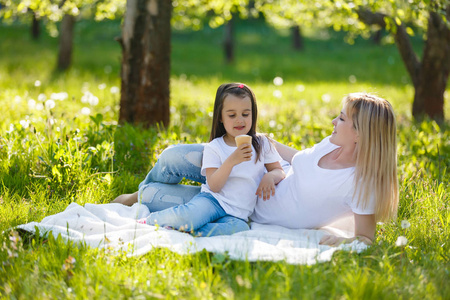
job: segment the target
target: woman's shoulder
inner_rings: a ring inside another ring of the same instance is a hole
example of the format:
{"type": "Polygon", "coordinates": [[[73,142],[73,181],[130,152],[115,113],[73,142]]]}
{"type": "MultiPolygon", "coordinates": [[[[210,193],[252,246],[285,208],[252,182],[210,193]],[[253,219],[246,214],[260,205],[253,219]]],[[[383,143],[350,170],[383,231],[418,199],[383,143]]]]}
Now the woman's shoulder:
{"type": "Polygon", "coordinates": [[[262,133],[256,133],[256,135],[255,135],[258,140],[259,144],[260,144],[262,149],[266,152],[272,151],[276,150],[275,144],[273,139],[266,134],[262,133]]]}

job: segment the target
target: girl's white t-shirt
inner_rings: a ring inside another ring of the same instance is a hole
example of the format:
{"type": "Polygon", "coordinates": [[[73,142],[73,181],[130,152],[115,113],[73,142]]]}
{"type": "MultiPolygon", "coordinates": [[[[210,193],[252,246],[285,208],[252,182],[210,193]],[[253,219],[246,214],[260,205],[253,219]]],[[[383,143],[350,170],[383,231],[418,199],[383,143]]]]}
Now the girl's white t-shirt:
{"type": "MultiPolygon", "coordinates": [[[[252,145],[252,160],[243,162],[234,166],[224,186],[219,193],[212,192],[207,183],[202,185],[201,191],[211,193],[218,201],[227,214],[240,218],[247,221],[249,215],[253,212],[257,199],[256,191],[265,172],[265,164],[281,161],[281,157],[276,150],[274,145],[270,143],[267,137],[263,136],[259,136],[262,143],[260,158],[255,164],[256,152],[252,145]]],[[[237,148],[227,145],[222,137],[215,139],[206,145],[203,152],[203,157],[201,173],[205,176],[207,168],[219,168],[224,162],[237,148]]]]}
{"type": "Polygon", "coordinates": [[[371,199],[365,208],[359,207],[353,198],[354,190],[354,167],[335,170],[321,168],[317,165],[321,158],[338,147],[330,142],[328,137],[313,147],[300,151],[293,157],[291,166],[286,172],[286,178],[277,185],[275,195],[266,201],[258,200],[254,212],[250,217],[252,221],[264,224],[275,224],[290,228],[317,228],[327,225],[352,212],[358,214],[374,214],[375,200],[371,199]]]}

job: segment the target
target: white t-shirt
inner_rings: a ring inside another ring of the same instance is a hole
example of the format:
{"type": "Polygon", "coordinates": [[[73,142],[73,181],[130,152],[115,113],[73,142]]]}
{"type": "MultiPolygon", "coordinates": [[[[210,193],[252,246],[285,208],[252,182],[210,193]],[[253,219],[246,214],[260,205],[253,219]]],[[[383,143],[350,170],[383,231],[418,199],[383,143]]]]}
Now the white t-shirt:
{"type": "Polygon", "coordinates": [[[252,221],[264,224],[275,224],[290,228],[318,228],[328,224],[352,212],[358,214],[374,214],[375,200],[372,198],[366,208],[357,207],[356,198],[353,202],[354,184],[354,167],[335,170],[321,168],[317,165],[321,158],[338,147],[330,142],[328,137],[313,147],[299,152],[292,158],[292,166],[287,172],[286,178],[277,185],[275,195],[266,201],[258,200],[254,212],[250,217],[252,221]]]}
{"type": "MultiPolygon", "coordinates": [[[[211,191],[207,183],[202,185],[201,192],[207,192],[213,195],[218,201],[227,214],[246,220],[253,211],[257,200],[256,191],[265,172],[265,164],[276,162],[282,160],[275,148],[264,135],[259,137],[262,142],[260,158],[255,164],[256,152],[252,145],[252,160],[243,162],[234,166],[224,186],[218,194],[211,191]]],[[[202,175],[206,175],[206,168],[219,168],[224,162],[237,148],[227,145],[222,137],[215,139],[206,145],[203,152],[203,159],[201,171],[202,175]]]]}

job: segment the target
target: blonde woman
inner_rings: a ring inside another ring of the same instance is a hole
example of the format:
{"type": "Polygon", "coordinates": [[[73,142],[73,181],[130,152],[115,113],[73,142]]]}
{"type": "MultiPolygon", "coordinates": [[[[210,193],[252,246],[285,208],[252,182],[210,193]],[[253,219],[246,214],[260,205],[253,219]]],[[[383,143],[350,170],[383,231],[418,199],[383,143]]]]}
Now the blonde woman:
{"type": "MultiPolygon", "coordinates": [[[[320,243],[333,246],[358,239],[367,244],[371,244],[374,238],[377,221],[385,221],[396,216],[398,205],[398,186],[396,160],[396,124],[393,110],[388,101],[374,95],[363,93],[355,93],[345,96],[340,114],[332,122],[334,129],[331,135],[312,147],[301,151],[276,143],[277,150],[283,159],[290,164],[285,168],[286,178],[277,185],[275,195],[267,201],[258,201],[250,219],[257,223],[278,225],[296,229],[302,228],[307,229],[320,228],[352,214],[354,219],[354,237],[346,238],[329,235],[324,236],[320,243]]],[[[119,196],[113,201],[130,205],[139,200],[147,204],[151,211],[160,210],[181,203],[186,203],[200,191],[198,187],[173,184],[180,182],[184,178],[204,183],[204,177],[200,175],[202,145],[180,145],[168,148],[163,152],[158,161],[139,187],[139,191],[133,194],[119,196]]]]}

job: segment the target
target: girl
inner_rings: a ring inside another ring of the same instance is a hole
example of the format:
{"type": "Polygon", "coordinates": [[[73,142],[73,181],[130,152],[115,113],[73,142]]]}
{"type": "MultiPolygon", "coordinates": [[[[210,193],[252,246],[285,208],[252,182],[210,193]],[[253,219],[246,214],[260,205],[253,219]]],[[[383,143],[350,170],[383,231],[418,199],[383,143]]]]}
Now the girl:
{"type": "MultiPolygon", "coordinates": [[[[204,147],[201,174],[206,177],[206,183],[202,185],[200,193],[187,203],[152,213],[146,218],[137,221],[144,224],[166,226],[182,231],[190,232],[200,236],[208,236],[230,234],[249,229],[247,222],[249,215],[253,212],[258,196],[266,201],[275,194],[275,186],[286,176],[280,164],[281,158],[269,141],[267,137],[256,133],[257,109],[255,95],[248,86],[239,83],[221,84],[217,91],[214,106],[213,121],[209,144],[204,147]],[[246,144],[236,147],[235,136],[246,135],[252,136],[252,145],[246,144]]],[[[155,209],[150,203],[142,203],[147,205],[151,211],[155,209]]]]}

